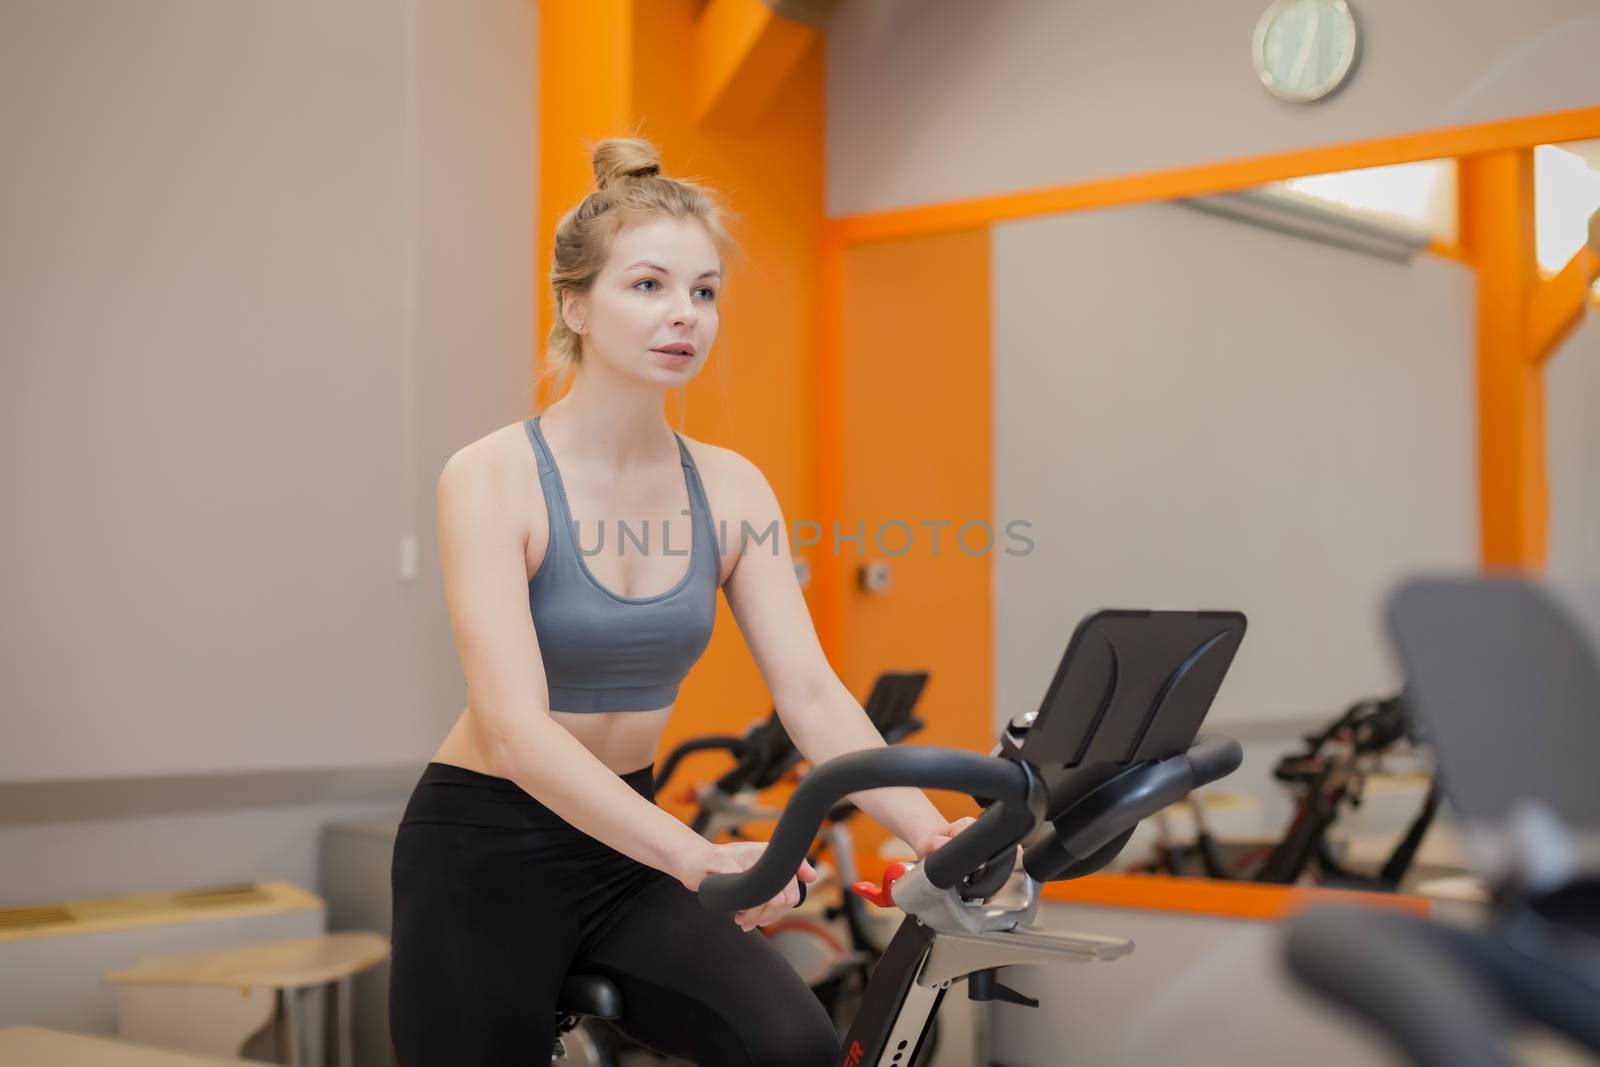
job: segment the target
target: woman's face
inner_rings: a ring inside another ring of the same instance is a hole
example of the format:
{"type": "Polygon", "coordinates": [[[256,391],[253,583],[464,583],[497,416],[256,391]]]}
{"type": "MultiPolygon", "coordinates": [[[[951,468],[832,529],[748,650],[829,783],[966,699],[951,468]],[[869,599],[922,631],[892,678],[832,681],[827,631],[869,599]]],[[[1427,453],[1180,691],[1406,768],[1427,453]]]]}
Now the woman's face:
{"type": "Polygon", "coordinates": [[[704,363],[717,333],[721,261],[716,247],[706,228],[696,219],[663,217],[622,228],[613,239],[608,258],[587,295],[566,301],[565,313],[569,326],[582,326],[586,362],[594,358],[619,375],[668,387],[686,384],[704,363]]]}

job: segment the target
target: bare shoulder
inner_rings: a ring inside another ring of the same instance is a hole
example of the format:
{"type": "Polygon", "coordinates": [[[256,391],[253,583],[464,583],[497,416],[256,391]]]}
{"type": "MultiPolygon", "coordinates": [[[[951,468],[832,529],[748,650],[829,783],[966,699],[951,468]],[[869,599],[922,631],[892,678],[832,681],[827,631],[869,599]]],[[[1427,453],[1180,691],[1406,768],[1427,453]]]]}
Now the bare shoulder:
{"type": "Polygon", "coordinates": [[[538,486],[537,461],[528,438],[524,423],[520,421],[495,430],[463,446],[446,460],[438,479],[438,498],[440,506],[465,506],[477,510],[490,509],[524,526],[536,523],[542,527],[545,517],[542,509],[529,508],[528,485],[538,486]]]}
{"type": "Polygon", "coordinates": [[[753,461],[735,450],[685,438],[685,442],[700,473],[715,524],[723,561],[721,580],[724,584],[731,578],[735,568],[753,544],[767,546],[768,552],[788,556],[787,539],[782,536],[783,518],[781,506],[766,476],[753,461]]]}
{"type": "Polygon", "coordinates": [[[754,519],[768,512],[773,494],[769,482],[756,464],[744,455],[732,449],[695,440],[685,435],[681,435],[693,458],[713,511],[719,519],[726,518],[731,525],[741,519],[754,519]]]}
{"type": "Polygon", "coordinates": [[[529,468],[537,469],[536,460],[522,421],[497,429],[461,447],[447,459],[440,478],[448,477],[457,482],[523,483],[529,468]]]}

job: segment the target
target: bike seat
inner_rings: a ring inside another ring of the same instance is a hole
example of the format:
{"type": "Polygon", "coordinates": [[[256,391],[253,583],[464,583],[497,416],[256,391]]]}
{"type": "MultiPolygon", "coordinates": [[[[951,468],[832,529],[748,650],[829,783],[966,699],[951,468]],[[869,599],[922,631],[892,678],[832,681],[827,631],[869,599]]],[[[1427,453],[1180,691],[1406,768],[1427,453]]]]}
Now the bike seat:
{"type": "Polygon", "coordinates": [[[591,974],[568,974],[559,995],[557,1009],[558,1014],[585,1016],[609,1020],[619,1019],[622,1014],[622,1004],[620,991],[609,978],[591,974]]]}

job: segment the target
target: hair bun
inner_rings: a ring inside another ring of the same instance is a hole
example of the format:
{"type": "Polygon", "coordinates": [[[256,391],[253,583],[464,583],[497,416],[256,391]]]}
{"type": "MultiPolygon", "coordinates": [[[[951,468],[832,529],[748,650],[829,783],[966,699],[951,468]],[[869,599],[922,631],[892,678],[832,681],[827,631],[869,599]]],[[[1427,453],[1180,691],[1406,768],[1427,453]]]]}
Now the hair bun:
{"type": "Polygon", "coordinates": [[[635,138],[611,138],[600,141],[594,148],[592,158],[597,188],[602,191],[625,179],[658,176],[661,172],[659,153],[655,146],[646,140],[635,138]]]}

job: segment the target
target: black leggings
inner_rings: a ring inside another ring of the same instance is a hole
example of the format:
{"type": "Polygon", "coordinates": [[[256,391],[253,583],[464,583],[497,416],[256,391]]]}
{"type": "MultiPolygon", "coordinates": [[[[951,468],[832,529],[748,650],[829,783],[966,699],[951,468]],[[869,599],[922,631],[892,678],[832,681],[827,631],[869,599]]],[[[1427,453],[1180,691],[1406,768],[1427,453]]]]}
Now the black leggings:
{"type": "MultiPolygon", "coordinates": [[[[541,1067],[550,1061],[557,995],[567,972],[603,974],[620,988],[624,1009],[618,1028],[648,1047],[704,1067],[831,1067],[840,1044],[830,1019],[813,994],[760,931],[742,932],[730,915],[712,914],[673,877],[633,860],[571,826],[512,781],[445,764],[429,763],[411,797],[397,834],[392,866],[393,946],[389,1000],[391,1031],[399,1067],[541,1067]]],[[[623,776],[630,786],[653,803],[650,767],[623,776]]]]}

